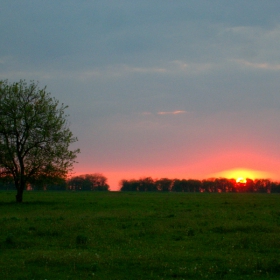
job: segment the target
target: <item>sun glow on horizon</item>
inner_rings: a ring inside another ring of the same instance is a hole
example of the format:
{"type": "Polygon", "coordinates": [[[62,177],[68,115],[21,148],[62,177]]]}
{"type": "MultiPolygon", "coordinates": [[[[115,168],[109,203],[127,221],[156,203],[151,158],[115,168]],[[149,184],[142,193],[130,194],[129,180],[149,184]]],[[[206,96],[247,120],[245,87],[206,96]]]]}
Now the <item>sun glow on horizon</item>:
{"type": "Polygon", "coordinates": [[[235,179],[237,183],[246,183],[247,180],[245,179],[253,179],[251,180],[258,179],[269,179],[271,176],[271,174],[267,172],[256,170],[240,168],[236,168],[234,169],[226,170],[215,174],[216,177],[222,177],[230,179],[235,179]]]}
{"type": "Polygon", "coordinates": [[[236,179],[236,183],[246,184],[247,180],[245,179],[247,178],[239,177],[236,179]]]}

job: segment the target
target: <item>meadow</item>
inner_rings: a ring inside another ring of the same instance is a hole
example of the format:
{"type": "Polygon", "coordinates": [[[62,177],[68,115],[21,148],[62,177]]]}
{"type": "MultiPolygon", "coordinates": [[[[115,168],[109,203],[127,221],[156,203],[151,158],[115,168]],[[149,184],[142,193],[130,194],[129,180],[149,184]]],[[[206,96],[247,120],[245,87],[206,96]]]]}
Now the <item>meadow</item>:
{"type": "Polygon", "coordinates": [[[280,279],[280,196],[276,194],[220,193],[154,193],[118,192],[25,192],[23,204],[14,204],[15,192],[2,191],[0,197],[0,279],[27,279],[31,280],[58,279],[217,279],[280,279]]]}

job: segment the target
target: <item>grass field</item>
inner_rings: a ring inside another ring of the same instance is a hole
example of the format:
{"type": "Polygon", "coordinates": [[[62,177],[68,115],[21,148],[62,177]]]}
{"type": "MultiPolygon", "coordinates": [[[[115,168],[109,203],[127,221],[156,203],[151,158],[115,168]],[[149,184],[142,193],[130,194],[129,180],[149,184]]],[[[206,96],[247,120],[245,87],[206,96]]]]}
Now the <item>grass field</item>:
{"type": "Polygon", "coordinates": [[[269,194],[224,193],[220,194],[167,193],[74,192],[25,192],[23,204],[14,203],[15,192],[0,192],[0,279],[49,279],[205,279],[280,279],[280,196],[269,194]]]}

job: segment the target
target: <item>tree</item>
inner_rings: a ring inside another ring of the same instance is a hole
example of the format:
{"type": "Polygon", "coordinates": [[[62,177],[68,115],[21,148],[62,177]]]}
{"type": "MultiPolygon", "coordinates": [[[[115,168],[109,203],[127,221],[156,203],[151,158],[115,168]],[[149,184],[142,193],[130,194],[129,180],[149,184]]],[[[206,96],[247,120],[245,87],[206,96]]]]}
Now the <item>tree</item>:
{"type": "Polygon", "coordinates": [[[237,182],[233,179],[234,180],[230,180],[226,178],[216,178],[215,180],[216,188],[217,192],[231,192],[233,190],[236,183],[237,182]]]}
{"type": "Polygon", "coordinates": [[[109,190],[109,186],[107,183],[107,178],[101,174],[99,173],[95,173],[93,174],[87,174],[83,175],[75,176],[70,179],[69,179],[67,183],[70,190],[82,190],[87,191],[85,190],[92,191],[107,191],[109,190]]]}
{"type": "Polygon", "coordinates": [[[153,179],[150,177],[143,177],[145,178],[141,178],[137,181],[139,182],[138,191],[142,191],[140,192],[147,191],[155,191],[157,190],[153,179]]]}
{"type": "Polygon", "coordinates": [[[99,173],[96,173],[92,174],[88,174],[84,175],[86,180],[87,180],[91,183],[92,187],[91,190],[100,191],[108,191],[109,189],[109,185],[107,183],[107,178],[101,174],[99,173]]]}
{"type": "Polygon", "coordinates": [[[0,174],[0,189],[3,190],[14,190],[15,187],[13,182],[13,178],[10,176],[1,176],[1,172],[0,174]]]}
{"type": "Polygon", "coordinates": [[[140,182],[134,179],[128,180],[124,179],[120,181],[120,184],[119,182],[121,188],[119,189],[122,191],[138,191],[139,183],[140,182]]]}
{"type": "Polygon", "coordinates": [[[163,192],[167,192],[171,191],[173,184],[174,180],[166,178],[162,178],[158,180],[155,183],[157,187],[156,189],[163,192]]]}
{"type": "Polygon", "coordinates": [[[64,111],[68,107],[62,103],[59,107],[59,102],[48,94],[45,87],[41,90],[37,84],[31,81],[29,85],[23,80],[15,83],[9,84],[7,80],[0,81],[0,170],[1,176],[12,176],[17,190],[16,199],[17,202],[22,202],[23,192],[27,184],[32,183],[38,179],[43,177],[54,178],[60,177],[65,178],[70,170],[71,170],[79,149],[73,150],[69,150],[69,146],[78,140],[73,135],[69,128],[64,111]]]}

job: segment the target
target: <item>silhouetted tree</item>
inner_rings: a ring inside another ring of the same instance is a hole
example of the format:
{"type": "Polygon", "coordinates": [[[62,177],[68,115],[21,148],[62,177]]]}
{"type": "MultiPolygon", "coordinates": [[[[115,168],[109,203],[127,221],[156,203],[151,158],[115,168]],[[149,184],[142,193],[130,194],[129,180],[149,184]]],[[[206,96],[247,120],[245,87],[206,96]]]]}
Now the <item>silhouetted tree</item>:
{"type": "Polygon", "coordinates": [[[122,191],[138,191],[142,192],[151,191],[157,191],[157,187],[155,181],[150,177],[145,177],[137,180],[133,179],[129,180],[121,180],[120,183],[121,188],[119,189],[122,191]]]}
{"type": "Polygon", "coordinates": [[[156,188],[154,180],[150,177],[145,177],[147,178],[143,178],[139,179],[139,183],[138,190],[142,192],[145,191],[157,191],[157,188],[156,188]]]}
{"type": "Polygon", "coordinates": [[[254,181],[252,179],[248,178],[246,178],[246,191],[249,192],[255,192],[257,191],[255,185],[254,181]]]}
{"type": "Polygon", "coordinates": [[[160,179],[155,182],[156,188],[158,191],[167,192],[171,191],[173,184],[173,180],[166,178],[162,178],[160,179]]]}
{"type": "Polygon", "coordinates": [[[186,183],[187,189],[190,192],[200,192],[202,185],[201,181],[192,179],[188,179],[186,183]]]}
{"type": "Polygon", "coordinates": [[[271,191],[271,187],[270,180],[266,179],[256,179],[254,182],[256,188],[259,193],[266,193],[271,191]]]}
{"type": "Polygon", "coordinates": [[[121,180],[119,184],[120,186],[120,191],[136,191],[138,190],[132,187],[134,187],[132,183],[131,184],[131,179],[130,181],[128,180],[122,179],[124,180],[121,180]]]}
{"type": "Polygon", "coordinates": [[[174,179],[173,181],[173,185],[171,191],[174,192],[181,192],[183,191],[182,186],[181,180],[177,179],[174,179]]]}
{"type": "Polygon", "coordinates": [[[79,191],[77,190],[88,191],[108,191],[109,187],[107,183],[107,178],[103,176],[104,175],[97,173],[93,173],[95,174],[88,174],[76,176],[73,177],[68,180],[67,183],[69,190],[74,190],[79,191]]]}
{"type": "Polygon", "coordinates": [[[217,192],[218,190],[218,185],[214,178],[210,178],[210,179],[203,180],[202,183],[202,188],[204,191],[205,192],[217,192]]]}
{"type": "Polygon", "coordinates": [[[190,179],[189,180],[183,179],[174,179],[162,178],[157,180],[153,180],[150,176],[145,178],[141,178],[138,180],[133,179],[131,180],[122,180],[120,183],[121,191],[138,191],[145,192],[143,191],[180,192],[280,192],[280,184],[271,181],[266,179],[259,179],[254,181],[248,178],[246,183],[242,182],[237,183],[235,179],[217,178],[204,179],[203,181],[190,179]]]}
{"type": "Polygon", "coordinates": [[[216,178],[214,182],[215,182],[216,186],[217,192],[232,192],[235,187],[236,181],[231,179],[230,180],[225,178],[216,178]]]}
{"type": "Polygon", "coordinates": [[[280,193],[280,183],[278,182],[271,182],[271,193],[280,193]]]}

